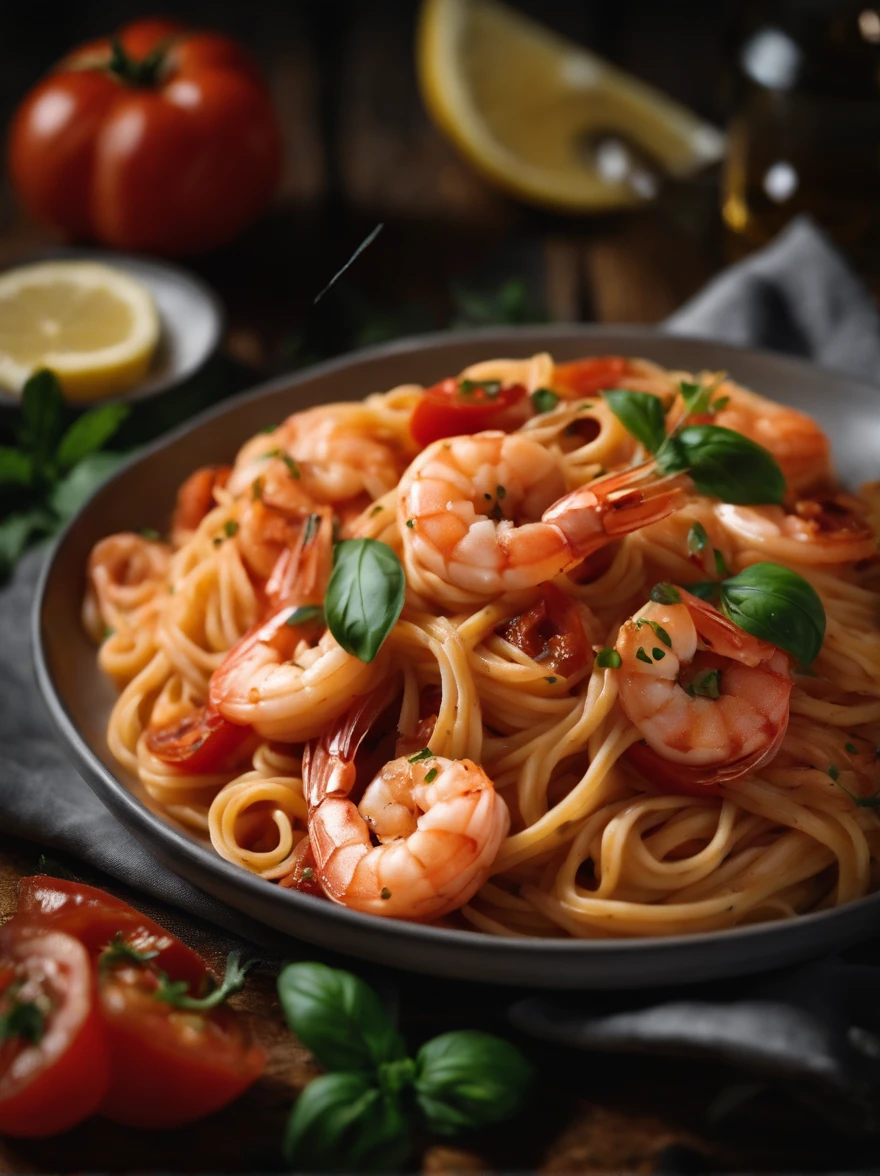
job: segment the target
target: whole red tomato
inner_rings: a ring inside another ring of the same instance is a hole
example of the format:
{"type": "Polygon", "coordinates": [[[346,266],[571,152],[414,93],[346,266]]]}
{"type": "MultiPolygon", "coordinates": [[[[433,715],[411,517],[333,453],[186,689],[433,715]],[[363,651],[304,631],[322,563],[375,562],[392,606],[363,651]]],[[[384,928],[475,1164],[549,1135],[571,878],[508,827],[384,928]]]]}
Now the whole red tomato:
{"type": "Polygon", "coordinates": [[[72,53],[26,97],[13,118],[9,140],[9,161],[13,183],[32,216],[79,239],[97,239],[113,247],[171,255],[203,252],[231,240],[267,205],[279,180],[281,164],[281,138],[269,94],[250,55],[233,41],[216,33],[191,31],[166,20],[144,20],[125,27],[117,37],[90,43],[72,53]]]}

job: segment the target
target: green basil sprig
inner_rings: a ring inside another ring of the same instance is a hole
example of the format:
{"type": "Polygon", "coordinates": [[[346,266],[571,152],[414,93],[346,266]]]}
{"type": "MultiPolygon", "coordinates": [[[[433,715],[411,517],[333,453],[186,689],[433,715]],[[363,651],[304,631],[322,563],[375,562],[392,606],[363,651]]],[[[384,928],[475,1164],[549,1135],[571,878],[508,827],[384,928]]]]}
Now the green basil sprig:
{"type": "Polygon", "coordinates": [[[340,646],[363,662],[372,662],[398,618],[403,607],[405,592],[405,574],[398,557],[388,545],[372,538],[339,541],[334,550],[334,565],[324,601],[324,611],[329,629],[340,646]]]}
{"type": "Polygon", "coordinates": [[[761,562],[720,583],[720,608],[725,615],[741,628],[755,637],[769,642],[787,651],[804,667],[810,666],[820,651],[825,637],[826,617],[821,600],[811,584],[791,569],[774,563],[761,562]]]}
{"type": "Polygon", "coordinates": [[[489,1034],[470,1031],[446,1033],[424,1044],[414,1058],[406,1056],[405,1046],[374,990],[354,975],[313,962],[288,965],[278,979],[279,998],[290,1027],[329,1072],[310,1082],[293,1107],[284,1140],[285,1158],[294,1169],[316,1171],[392,1171],[401,1169],[411,1154],[413,1128],[419,1124],[438,1134],[449,1135],[499,1121],[516,1112],[532,1080],[532,1069],[514,1046],[489,1034]]]}
{"type": "MultiPolygon", "coordinates": [[[[826,615],[821,600],[812,585],[797,573],[784,566],[768,562],[762,562],[751,566],[734,576],[718,582],[685,585],[688,591],[702,599],[716,602],[721,612],[737,626],[753,636],[785,650],[803,667],[809,667],[822,648],[826,626],[826,615]]],[[[660,583],[651,590],[650,599],[658,603],[672,604],[681,602],[680,593],[674,584],[660,583]]]]}
{"type": "Polygon", "coordinates": [[[659,398],[649,393],[619,389],[605,393],[604,397],[612,411],[624,425],[654,456],[660,472],[667,474],[687,472],[700,492],[736,505],[777,504],[782,502],[785,491],[784,477],[776,461],[768,451],[737,432],[715,425],[686,425],[671,435],[666,435],[663,408],[659,398]]]}

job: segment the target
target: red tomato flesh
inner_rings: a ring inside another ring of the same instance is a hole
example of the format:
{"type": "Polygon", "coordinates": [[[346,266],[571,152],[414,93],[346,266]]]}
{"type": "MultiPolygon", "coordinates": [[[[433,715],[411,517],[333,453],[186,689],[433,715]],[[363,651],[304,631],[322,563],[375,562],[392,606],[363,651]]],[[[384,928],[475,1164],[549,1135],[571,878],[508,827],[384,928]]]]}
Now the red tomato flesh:
{"type": "Polygon", "coordinates": [[[0,1016],[26,1008],[32,1013],[31,1029],[27,1034],[9,1033],[0,1042],[0,1133],[23,1137],[43,1137],[63,1132],[97,1110],[106,1092],[109,1079],[106,1035],[96,999],[93,970],[87,950],[72,936],[54,931],[45,931],[16,919],[0,930],[0,1016]]]}
{"type": "Polygon", "coordinates": [[[554,369],[553,386],[561,391],[566,391],[576,395],[589,395],[619,387],[621,378],[627,374],[629,367],[627,359],[619,356],[600,356],[556,365],[554,369]]]}
{"type": "Polygon", "coordinates": [[[514,429],[523,423],[527,414],[523,411],[527,396],[525,386],[517,384],[500,386],[497,381],[470,381],[448,378],[425,390],[415,408],[410,423],[410,432],[417,443],[424,447],[434,441],[452,436],[469,435],[489,429],[514,429]]]}
{"type": "Polygon", "coordinates": [[[233,724],[208,705],[197,709],[177,723],[167,727],[149,729],[146,734],[146,744],[150,752],[166,764],[194,774],[202,774],[234,768],[240,759],[244,744],[251,733],[250,727],[233,724]]]}
{"type": "Polygon", "coordinates": [[[509,621],[498,630],[502,637],[535,660],[545,665],[549,671],[567,677],[584,667],[591,668],[593,660],[593,651],[588,641],[576,603],[560,589],[549,583],[543,586],[541,598],[532,607],[509,621]]]}

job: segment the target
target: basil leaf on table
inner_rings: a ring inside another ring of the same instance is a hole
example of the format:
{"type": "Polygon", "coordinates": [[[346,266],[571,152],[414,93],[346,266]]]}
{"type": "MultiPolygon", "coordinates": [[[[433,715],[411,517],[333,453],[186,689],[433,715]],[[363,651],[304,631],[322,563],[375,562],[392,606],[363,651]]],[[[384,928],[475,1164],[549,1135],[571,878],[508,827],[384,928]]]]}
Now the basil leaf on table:
{"type": "Polygon", "coordinates": [[[373,539],[353,539],[337,543],[334,553],[334,565],[326,593],[324,606],[328,627],[340,646],[363,662],[372,662],[396,622],[403,607],[405,592],[405,574],[398,557],[388,545],[373,539]]]}
{"type": "Polygon", "coordinates": [[[323,1067],[329,1070],[369,1071],[383,1063],[396,1061],[405,1055],[404,1041],[392,1024],[376,992],[362,980],[352,974],[317,963],[290,964],[282,970],[278,982],[279,998],[289,1026],[299,1038],[315,1055],[323,1067]]]}
{"type": "Polygon", "coordinates": [[[0,485],[30,486],[33,479],[33,465],[30,455],[14,447],[0,446],[0,485]]]}
{"type": "Polygon", "coordinates": [[[715,425],[692,425],[667,438],[656,454],[658,468],[664,473],[686,472],[700,492],[736,505],[781,504],[785,493],[785,479],[776,461],[768,451],[737,432],[715,425]]]}
{"type": "Polygon", "coordinates": [[[49,496],[49,504],[62,520],[69,518],[79,509],[97,487],[103,483],[118,467],[125,459],[125,455],[113,452],[102,451],[89,454],[80,462],[63,478],[54,485],[49,496]]]}
{"type": "Polygon", "coordinates": [[[802,577],[787,567],[767,562],[752,565],[737,575],[722,582],[720,586],[720,607],[722,612],[739,627],[754,636],[782,648],[806,668],[813,662],[821,649],[825,634],[826,618],[822,602],[814,588],[802,577]]]}
{"type": "Polygon", "coordinates": [[[603,392],[603,397],[613,413],[630,433],[634,436],[652,453],[656,453],[666,439],[665,416],[662,403],[658,397],[653,394],[622,389],[603,392]]]}
{"type": "Polygon", "coordinates": [[[21,419],[18,431],[18,444],[21,449],[30,453],[38,473],[49,465],[63,428],[63,398],[57,377],[49,370],[44,369],[36,372],[25,382],[21,399],[21,419]]]}
{"type": "Polygon", "coordinates": [[[461,1131],[504,1120],[517,1110],[533,1080],[532,1068],[513,1045],[490,1034],[466,1030],[443,1034],[426,1043],[417,1054],[414,1084],[417,1102],[430,1129],[439,1134],[455,1134],[461,1131]]]}
{"type": "Polygon", "coordinates": [[[9,515],[0,522],[0,583],[7,579],[30,539],[37,535],[46,535],[51,533],[57,524],[51,513],[41,506],[36,506],[24,511],[9,515]]]}
{"type": "Polygon", "coordinates": [[[337,1072],[323,1075],[313,1080],[300,1094],[289,1117],[284,1140],[284,1157],[293,1170],[308,1172],[388,1172],[400,1169],[409,1157],[411,1149],[409,1125],[395,1099],[387,1099],[366,1074],[355,1072],[337,1072]]]}
{"type": "Polygon", "coordinates": [[[127,404],[117,403],[109,403],[84,413],[71,424],[61,438],[56,455],[59,466],[66,471],[88,456],[101,449],[117,431],[122,423],[130,414],[130,408],[127,404]]]}

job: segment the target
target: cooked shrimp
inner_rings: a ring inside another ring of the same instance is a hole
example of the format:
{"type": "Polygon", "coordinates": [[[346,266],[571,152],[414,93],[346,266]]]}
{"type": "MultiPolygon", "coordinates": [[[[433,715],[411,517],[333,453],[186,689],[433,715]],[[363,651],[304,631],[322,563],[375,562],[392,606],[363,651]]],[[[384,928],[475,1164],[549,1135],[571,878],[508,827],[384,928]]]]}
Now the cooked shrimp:
{"type": "Polygon", "coordinates": [[[615,671],[621,705],[646,742],[634,745],[628,753],[646,779],[677,792],[711,792],[757,769],[776,755],[787,729],[792,685],[788,655],[774,646],[750,636],[708,604],[679,588],[681,603],[665,604],[650,602],[622,625],[616,645],[622,665],[615,671]]]}
{"type": "Polygon", "coordinates": [[[575,566],[605,544],[676,509],[690,483],[684,474],[661,479],[652,462],[595,480],[566,494],[558,459],[538,443],[521,434],[492,431],[439,441],[428,446],[410,466],[400,483],[398,509],[408,580],[417,590],[448,605],[470,604],[542,583],[575,566]]]}
{"type": "Polygon", "coordinates": [[[866,519],[863,503],[851,495],[840,493],[831,495],[798,500],[790,511],[778,506],[744,507],[721,503],[714,506],[715,516],[730,537],[742,548],[772,548],[768,556],[780,562],[815,565],[861,561],[878,555],[877,540],[866,519]]]}
{"type": "Polygon", "coordinates": [[[719,385],[715,398],[718,402],[727,397],[727,405],[706,420],[741,433],[765,448],[774,456],[782,471],[791,492],[795,494],[805,493],[811,489],[833,483],[834,477],[831,463],[830,442],[817,423],[808,415],[763,397],[728,380],[719,385]]]}
{"type": "Polygon", "coordinates": [[[416,448],[404,449],[398,435],[381,436],[379,420],[376,413],[361,403],[324,405],[294,414],[271,433],[258,434],[239,451],[229,483],[230,492],[237,495],[247,492],[256,479],[261,478],[269,456],[280,454],[298,470],[303,491],[316,503],[331,504],[355,498],[365,493],[373,500],[392,489],[416,448]]]}
{"type": "Polygon", "coordinates": [[[196,470],[183,482],[178,490],[175,509],[172,518],[171,529],[172,545],[176,549],[184,545],[192,536],[203,519],[216,504],[214,489],[224,487],[232,470],[230,466],[207,466],[196,470]]]}
{"type": "Polygon", "coordinates": [[[263,462],[263,468],[251,491],[236,506],[238,526],[236,541],[246,565],[259,578],[265,580],[270,577],[280,557],[296,546],[307,527],[307,521],[317,510],[318,505],[315,499],[305,488],[301,478],[292,475],[299,472],[295,463],[291,468],[281,459],[271,459],[263,462]]]}
{"type": "Polygon", "coordinates": [[[314,736],[348,707],[352,696],[368,681],[383,673],[381,658],[367,665],[342,649],[325,627],[319,613],[306,616],[302,623],[295,616],[301,608],[322,603],[330,571],[330,512],[325,508],[319,532],[312,536],[302,531],[296,548],[282,554],[266,588],[267,599],[281,603],[269,617],[237,642],[211,677],[208,704],[230,722],[250,726],[266,738],[295,743],[314,736]]]}
{"type": "Polygon", "coordinates": [[[367,786],[359,805],[351,798],[356,776],[355,759],[359,746],[386,704],[384,692],[376,692],[359,701],[337,728],[307,746],[303,762],[303,777],[309,814],[309,837],[316,873],[327,896],[339,904],[360,911],[397,918],[432,920],[464,906],[485,882],[509,826],[508,808],[483,770],[470,760],[398,758],[385,765],[367,786]]]}
{"type": "Polygon", "coordinates": [[[101,639],[105,627],[113,628],[155,599],[158,589],[168,581],[171,553],[167,545],[132,532],[122,532],[103,539],[93,547],[87,566],[88,588],[83,607],[83,621],[88,632],[97,640],[101,639]]]}

